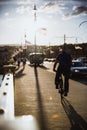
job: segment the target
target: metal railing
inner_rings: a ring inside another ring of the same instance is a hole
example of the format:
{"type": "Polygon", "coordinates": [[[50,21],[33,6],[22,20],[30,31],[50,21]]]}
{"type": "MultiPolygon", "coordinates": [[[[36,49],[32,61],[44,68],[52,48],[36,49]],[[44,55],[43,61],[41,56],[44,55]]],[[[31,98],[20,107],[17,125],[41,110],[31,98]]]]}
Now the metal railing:
{"type": "Polygon", "coordinates": [[[3,76],[0,76],[2,81],[0,88],[0,130],[3,130],[1,129],[6,130],[40,130],[40,129],[36,120],[34,116],[30,115],[25,116],[15,117],[14,112],[14,86],[15,88],[14,83],[14,76],[15,66],[10,65],[8,66],[4,66],[4,70],[5,74],[4,75],[4,79],[3,76]],[[2,79],[3,77],[3,81],[2,79]]]}
{"type": "Polygon", "coordinates": [[[5,71],[4,77],[1,84],[0,89],[0,119],[10,119],[8,118],[13,119],[14,117],[14,79],[13,74],[14,76],[13,71],[15,68],[15,66],[9,65],[10,66],[6,66],[4,67],[5,71]]]}

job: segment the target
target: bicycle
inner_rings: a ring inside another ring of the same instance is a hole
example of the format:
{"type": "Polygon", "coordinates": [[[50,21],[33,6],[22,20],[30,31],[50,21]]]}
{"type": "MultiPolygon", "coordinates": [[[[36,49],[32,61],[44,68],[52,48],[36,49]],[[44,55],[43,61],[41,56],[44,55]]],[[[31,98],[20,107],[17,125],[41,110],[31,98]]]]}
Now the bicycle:
{"type": "Polygon", "coordinates": [[[61,102],[63,98],[64,89],[63,91],[63,80],[62,75],[60,75],[59,80],[59,85],[58,83],[59,87],[59,91],[61,98],[61,102]]]}
{"type": "MultiPolygon", "coordinates": [[[[63,98],[64,89],[63,88],[63,82],[62,73],[59,78],[58,89],[59,87],[58,93],[59,91],[61,98],[61,102],[63,98]]],[[[53,71],[58,72],[56,70],[53,71]]]]}

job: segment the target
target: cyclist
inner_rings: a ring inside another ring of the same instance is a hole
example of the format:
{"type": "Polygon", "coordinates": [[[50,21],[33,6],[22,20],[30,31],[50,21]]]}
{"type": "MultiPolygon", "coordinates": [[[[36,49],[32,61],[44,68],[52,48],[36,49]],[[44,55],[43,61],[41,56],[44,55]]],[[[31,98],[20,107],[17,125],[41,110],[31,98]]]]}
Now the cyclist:
{"type": "Polygon", "coordinates": [[[67,96],[67,94],[69,91],[69,83],[70,71],[71,63],[72,61],[71,56],[68,52],[66,45],[64,45],[63,48],[59,54],[56,58],[53,68],[53,71],[55,71],[57,64],[58,62],[59,64],[57,68],[55,79],[56,90],[57,88],[58,90],[58,85],[60,81],[59,79],[62,73],[64,76],[64,96],[67,96]]]}
{"type": "Polygon", "coordinates": [[[25,69],[26,62],[26,58],[24,56],[22,59],[23,65],[23,69],[25,69]]]}

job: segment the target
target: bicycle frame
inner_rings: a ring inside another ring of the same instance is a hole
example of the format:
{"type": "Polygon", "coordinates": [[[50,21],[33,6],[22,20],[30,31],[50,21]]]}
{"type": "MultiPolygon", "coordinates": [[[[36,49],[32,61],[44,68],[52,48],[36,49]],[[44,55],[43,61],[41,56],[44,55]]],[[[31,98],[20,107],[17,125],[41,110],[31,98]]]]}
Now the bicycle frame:
{"type": "Polygon", "coordinates": [[[62,74],[59,78],[60,82],[59,83],[59,89],[61,97],[61,101],[62,101],[63,95],[63,83],[62,74]]]}
{"type": "MultiPolygon", "coordinates": [[[[62,101],[64,89],[63,91],[63,82],[62,73],[59,78],[59,92],[61,96],[61,101],[62,101]]],[[[55,72],[57,72],[56,69],[55,72]]]]}

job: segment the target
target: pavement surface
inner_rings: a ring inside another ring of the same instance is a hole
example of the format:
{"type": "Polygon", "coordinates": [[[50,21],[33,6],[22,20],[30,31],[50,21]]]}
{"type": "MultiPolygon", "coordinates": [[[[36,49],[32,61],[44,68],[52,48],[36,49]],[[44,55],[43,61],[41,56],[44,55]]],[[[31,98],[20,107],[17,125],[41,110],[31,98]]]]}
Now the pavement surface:
{"type": "Polygon", "coordinates": [[[29,115],[33,115],[37,120],[40,128],[42,130],[87,130],[87,85],[81,83],[73,80],[70,80],[70,91],[68,96],[63,98],[61,102],[61,100],[60,93],[59,95],[58,90],[55,89],[54,81],[55,75],[56,74],[49,71],[49,68],[43,67],[39,67],[35,68],[32,66],[26,65],[25,69],[23,71],[22,66],[21,66],[19,70],[17,70],[15,78],[15,116],[29,115]]]}

